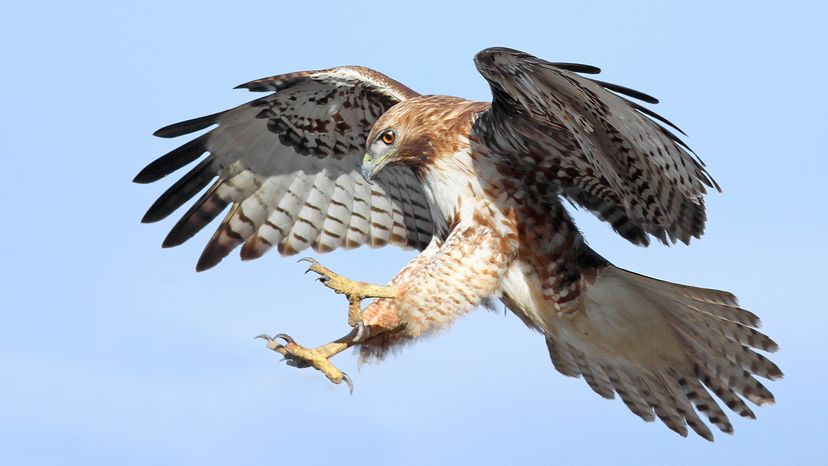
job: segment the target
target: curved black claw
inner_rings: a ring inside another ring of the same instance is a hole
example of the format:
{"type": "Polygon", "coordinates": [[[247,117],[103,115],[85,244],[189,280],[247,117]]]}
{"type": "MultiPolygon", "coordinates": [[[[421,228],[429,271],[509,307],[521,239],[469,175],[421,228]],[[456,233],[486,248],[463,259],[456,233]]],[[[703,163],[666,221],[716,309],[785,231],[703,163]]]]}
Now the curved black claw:
{"type": "Polygon", "coordinates": [[[347,385],[349,389],[349,394],[352,395],[353,393],[353,383],[351,379],[346,373],[342,372],[342,381],[344,381],[347,385]]]}
{"type": "Polygon", "coordinates": [[[261,339],[265,340],[269,342],[274,340],[274,337],[272,337],[269,335],[264,333],[254,337],[254,341],[256,339],[261,339]]]}
{"type": "Polygon", "coordinates": [[[290,336],[286,334],[281,333],[274,336],[273,339],[281,339],[285,340],[286,343],[295,343],[295,340],[290,336]]]}
{"type": "MultiPolygon", "coordinates": [[[[303,257],[297,261],[297,263],[302,262],[307,262],[311,264],[311,268],[314,265],[319,265],[318,261],[310,257],[303,257]]],[[[310,267],[303,273],[308,274],[306,273],[313,271],[310,267]]]]}

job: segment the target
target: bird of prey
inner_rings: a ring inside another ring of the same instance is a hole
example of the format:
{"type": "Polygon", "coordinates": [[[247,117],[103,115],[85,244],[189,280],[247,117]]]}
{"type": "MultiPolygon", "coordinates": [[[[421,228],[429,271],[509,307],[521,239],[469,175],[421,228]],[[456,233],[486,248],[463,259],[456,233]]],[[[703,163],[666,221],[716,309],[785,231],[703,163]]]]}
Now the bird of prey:
{"type": "Polygon", "coordinates": [[[492,102],[476,102],[449,96],[421,95],[381,73],[357,65],[291,73],[252,81],[238,87],[269,94],[235,108],[161,128],[154,134],[168,139],[212,128],[146,166],[133,181],[152,183],[208,154],[158,198],[142,221],[160,221],[207,187],[170,231],[162,246],[176,246],[188,240],[225,210],[229,210],[198,261],[197,270],[209,269],[240,245],[242,260],[258,258],[274,246],[283,255],[293,255],[309,248],[319,252],[390,244],[422,251],[385,286],[349,280],[309,258],[310,267],[327,287],[348,297],[348,335],[318,348],[303,347],[288,335],[260,335],[293,366],[317,368],[335,384],[352,381],[328,360],[348,347],[358,347],[362,358],[382,357],[388,350],[448,327],[453,320],[497,298],[529,327],[542,334],[555,369],[568,376],[583,377],[591,389],[606,399],[618,395],[631,411],[648,422],[657,418],[684,437],[690,428],[712,442],[712,433],[700,414],[726,434],[734,429],[713,394],[738,415],[755,418],[745,399],[757,405],[773,404],[774,397],[755,376],[775,380],[783,375],[778,366],[757,351],[775,352],[777,344],[758,330],[759,317],[739,307],[734,294],[656,280],[615,266],[588,246],[562,201],[592,212],[628,241],[645,247],[653,237],[666,244],[701,237],[706,219],[703,197],[707,188],[720,189],[701,162],[673,131],[681,129],[636,101],[655,104],[657,100],[647,94],[585,76],[600,70],[583,64],[549,62],[514,49],[490,48],[476,54],[474,64],[492,88],[492,102]],[[377,297],[363,309],[362,300],[377,297]]]}

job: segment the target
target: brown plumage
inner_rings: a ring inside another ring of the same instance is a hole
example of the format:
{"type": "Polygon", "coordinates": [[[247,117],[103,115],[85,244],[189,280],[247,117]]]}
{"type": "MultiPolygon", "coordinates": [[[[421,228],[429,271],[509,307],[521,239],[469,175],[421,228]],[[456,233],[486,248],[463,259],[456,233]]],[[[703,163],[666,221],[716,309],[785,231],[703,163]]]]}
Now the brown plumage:
{"type": "Polygon", "coordinates": [[[474,61],[493,91],[491,104],[443,96],[422,96],[377,72],[359,67],[344,67],[264,78],[240,87],[274,93],[234,109],[163,128],[156,135],[173,137],[219,125],[149,165],[135,181],[152,182],[190,163],[207,151],[209,155],[151,206],[144,221],[159,221],[213,182],[173,228],[163,246],[181,244],[231,206],[198,263],[198,270],[209,269],[240,244],[242,259],[257,258],[273,247],[286,256],[310,248],[323,252],[342,247],[397,245],[423,251],[389,283],[395,297],[378,299],[365,309],[362,320],[369,334],[362,344],[362,357],[381,357],[388,350],[443,328],[491,297],[499,297],[524,323],[543,334],[554,367],[566,376],[583,377],[591,389],[606,399],[618,395],[631,411],[648,422],[658,418],[682,436],[690,429],[708,440],[714,438],[699,413],[725,433],[733,428],[712,394],[741,416],[755,417],[744,400],[760,405],[774,402],[773,396],[754,376],[771,379],[783,376],[779,368],[756,350],[775,351],[778,345],[757,330],[759,318],[740,308],[730,293],[675,284],[646,277],[615,267],[588,246],[562,203],[562,198],[588,209],[631,242],[646,246],[651,236],[668,243],[702,236],[706,220],[703,198],[707,188],[719,189],[702,164],[665,125],[681,131],[667,120],[624,96],[652,103],[658,102],[644,93],[577,75],[599,71],[586,65],[547,62],[521,52],[498,48],[481,51],[474,61]]]}

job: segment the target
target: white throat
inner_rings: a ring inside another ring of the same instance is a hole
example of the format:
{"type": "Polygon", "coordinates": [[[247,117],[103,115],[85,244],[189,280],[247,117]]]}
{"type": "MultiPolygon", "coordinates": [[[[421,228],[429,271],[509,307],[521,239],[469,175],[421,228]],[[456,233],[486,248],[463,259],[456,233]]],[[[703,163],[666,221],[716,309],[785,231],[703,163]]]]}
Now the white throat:
{"type": "Polygon", "coordinates": [[[467,139],[464,144],[465,148],[450,155],[437,158],[424,173],[423,188],[431,209],[432,218],[437,229],[437,236],[444,239],[449,231],[449,227],[455,224],[470,222],[474,214],[476,201],[484,195],[478,178],[475,173],[475,169],[467,139]]]}

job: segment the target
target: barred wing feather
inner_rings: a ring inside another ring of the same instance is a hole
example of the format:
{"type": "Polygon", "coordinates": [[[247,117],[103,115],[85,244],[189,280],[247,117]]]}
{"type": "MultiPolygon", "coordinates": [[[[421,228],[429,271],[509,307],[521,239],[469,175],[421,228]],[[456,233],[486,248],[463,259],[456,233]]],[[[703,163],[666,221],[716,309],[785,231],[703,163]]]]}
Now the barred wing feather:
{"type": "Polygon", "coordinates": [[[423,250],[431,240],[433,227],[426,199],[413,173],[408,167],[390,167],[379,175],[372,185],[364,181],[359,170],[367,136],[376,119],[392,106],[417,94],[401,84],[375,71],[360,67],[340,67],[328,70],[301,72],[261,79],[239,86],[253,91],[274,93],[230,110],[168,126],[154,133],[161,137],[175,137],[214,127],[150,164],[135,177],[140,184],[156,181],[207,154],[205,158],[175,183],[151,206],[142,221],[154,222],[165,218],[205,188],[209,187],[174,226],[163,243],[166,248],[182,244],[231,206],[200,258],[196,269],[204,270],[213,266],[241,244],[242,259],[256,259],[275,246],[282,255],[291,255],[309,248],[322,252],[365,245],[376,247],[390,244],[423,250]]]}

